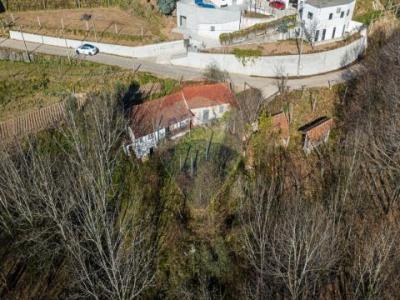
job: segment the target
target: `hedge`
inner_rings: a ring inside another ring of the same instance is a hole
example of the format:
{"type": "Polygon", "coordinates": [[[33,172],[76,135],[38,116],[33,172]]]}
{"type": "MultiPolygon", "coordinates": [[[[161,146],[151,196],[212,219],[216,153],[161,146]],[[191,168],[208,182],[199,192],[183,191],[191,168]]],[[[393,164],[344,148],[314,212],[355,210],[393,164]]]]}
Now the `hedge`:
{"type": "Polygon", "coordinates": [[[285,22],[286,21],[290,23],[294,23],[296,20],[296,15],[289,15],[291,16],[286,16],[276,20],[270,22],[264,23],[259,23],[247,28],[233,32],[229,33],[224,33],[220,34],[219,38],[221,43],[222,44],[233,41],[235,39],[243,37],[246,37],[252,33],[254,33],[262,31],[266,31],[269,29],[276,28],[281,22],[285,22]]]}

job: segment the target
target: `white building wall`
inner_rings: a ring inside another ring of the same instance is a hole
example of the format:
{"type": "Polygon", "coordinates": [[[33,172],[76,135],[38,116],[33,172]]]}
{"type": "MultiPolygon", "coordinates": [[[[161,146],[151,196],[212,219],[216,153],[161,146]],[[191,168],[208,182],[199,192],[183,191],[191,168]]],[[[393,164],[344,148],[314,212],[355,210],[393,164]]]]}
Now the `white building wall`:
{"type": "Polygon", "coordinates": [[[228,104],[223,104],[219,105],[207,107],[192,109],[191,110],[194,115],[193,119],[192,120],[192,124],[195,126],[199,126],[207,123],[212,120],[220,118],[228,111],[230,110],[230,105],[228,104]],[[209,115],[207,119],[205,119],[205,115],[209,115]]]}
{"type": "Polygon", "coordinates": [[[219,23],[214,23],[198,24],[197,33],[198,34],[200,35],[208,38],[219,39],[219,35],[223,33],[228,33],[239,30],[240,22],[238,21],[240,20],[232,22],[226,23],[217,24],[219,23]]]}
{"type": "Polygon", "coordinates": [[[240,9],[234,10],[229,9],[209,8],[203,8],[194,4],[194,1],[189,3],[181,1],[177,1],[177,26],[180,32],[191,32],[203,37],[218,40],[220,34],[239,30],[240,24],[241,13],[240,9]]]}
{"type": "Polygon", "coordinates": [[[301,15],[304,22],[304,26],[309,33],[312,37],[313,41],[318,42],[323,40],[323,33],[325,29],[325,41],[334,38],[339,38],[343,36],[343,34],[349,30],[349,25],[351,21],[353,14],[355,5],[355,1],[348,4],[329,7],[319,8],[306,3],[304,3],[301,15]],[[308,18],[310,13],[312,14],[312,19],[308,18]],[[318,35],[318,39],[315,41],[316,35],[318,35]],[[333,18],[329,19],[331,14],[333,18]],[[332,35],[335,30],[334,36],[332,35]],[[343,18],[342,16],[343,11],[343,18]]]}
{"type": "Polygon", "coordinates": [[[137,157],[142,157],[149,154],[151,148],[156,148],[158,143],[166,137],[166,130],[167,129],[163,128],[153,133],[135,139],[134,144],[134,150],[137,157]]]}
{"type": "Polygon", "coordinates": [[[234,5],[240,5],[244,3],[244,0],[211,0],[212,3],[219,7],[224,7],[234,5]]]}

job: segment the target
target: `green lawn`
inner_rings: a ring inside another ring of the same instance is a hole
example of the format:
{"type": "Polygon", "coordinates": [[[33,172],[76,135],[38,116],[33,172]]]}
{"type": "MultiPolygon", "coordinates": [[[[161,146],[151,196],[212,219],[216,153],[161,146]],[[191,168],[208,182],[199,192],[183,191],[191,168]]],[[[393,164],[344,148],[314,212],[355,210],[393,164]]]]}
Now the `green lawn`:
{"type": "Polygon", "coordinates": [[[74,61],[70,64],[66,58],[60,58],[44,56],[39,58],[32,63],[5,61],[0,61],[0,120],[4,120],[24,112],[42,107],[60,101],[66,96],[73,92],[80,93],[85,92],[114,91],[117,84],[124,87],[134,84],[138,85],[153,82],[161,82],[163,89],[157,96],[161,96],[171,91],[176,86],[176,81],[170,80],[159,79],[149,74],[143,73],[137,73],[135,76],[132,71],[119,68],[119,67],[108,66],[84,61],[74,61]]]}

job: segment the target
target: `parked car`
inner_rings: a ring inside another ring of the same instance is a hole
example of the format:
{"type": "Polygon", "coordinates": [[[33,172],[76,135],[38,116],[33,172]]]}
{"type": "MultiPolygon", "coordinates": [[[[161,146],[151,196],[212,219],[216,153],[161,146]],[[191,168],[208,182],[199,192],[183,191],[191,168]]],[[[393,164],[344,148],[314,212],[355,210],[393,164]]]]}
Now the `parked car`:
{"type": "Polygon", "coordinates": [[[76,54],[80,55],[78,54],[91,55],[89,56],[96,55],[98,52],[99,54],[99,50],[96,46],[89,44],[84,44],[80,46],[76,49],[76,54]]]}
{"type": "Polygon", "coordinates": [[[269,6],[280,10],[284,10],[285,8],[285,3],[278,1],[273,1],[269,3],[269,6]]]}

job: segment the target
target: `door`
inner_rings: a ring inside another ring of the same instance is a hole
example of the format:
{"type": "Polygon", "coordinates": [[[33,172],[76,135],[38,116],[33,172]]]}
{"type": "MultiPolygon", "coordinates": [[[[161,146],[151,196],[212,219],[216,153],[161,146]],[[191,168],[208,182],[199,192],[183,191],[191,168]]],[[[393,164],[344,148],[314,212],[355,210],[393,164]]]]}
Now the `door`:
{"type": "Polygon", "coordinates": [[[322,34],[322,41],[326,40],[325,39],[326,33],[326,29],[323,29],[322,34]]]}
{"type": "Polygon", "coordinates": [[[180,27],[186,27],[186,23],[187,17],[185,16],[180,16],[180,27]]]}
{"type": "Polygon", "coordinates": [[[203,122],[208,122],[209,118],[209,110],[204,110],[203,113],[203,122]]]}
{"type": "Polygon", "coordinates": [[[335,37],[336,27],[334,27],[332,33],[332,39],[336,38],[335,37]]]}

